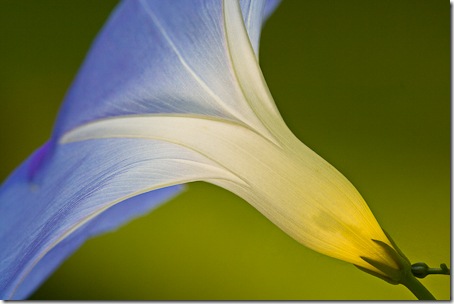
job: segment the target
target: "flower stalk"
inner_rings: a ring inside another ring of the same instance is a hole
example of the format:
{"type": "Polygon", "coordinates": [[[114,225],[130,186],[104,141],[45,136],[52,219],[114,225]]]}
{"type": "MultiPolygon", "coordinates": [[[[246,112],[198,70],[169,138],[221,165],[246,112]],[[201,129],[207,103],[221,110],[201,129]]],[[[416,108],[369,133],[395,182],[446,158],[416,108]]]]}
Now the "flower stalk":
{"type": "Polygon", "coordinates": [[[435,297],[427,289],[416,277],[423,278],[429,274],[450,274],[450,271],[445,264],[441,264],[441,268],[430,268],[424,263],[416,263],[412,265],[409,260],[398,247],[389,234],[385,233],[392,246],[392,247],[382,241],[372,240],[383,248],[395,262],[398,266],[396,269],[367,257],[360,257],[380,271],[379,273],[366,268],[356,265],[356,267],[365,272],[384,280],[389,283],[394,285],[401,284],[408,288],[419,300],[435,300],[435,297]]]}
{"type": "Polygon", "coordinates": [[[435,298],[425,286],[410,272],[406,272],[405,274],[406,274],[402,279],[401,284],[402,284],[406,287],[420,300],[436,300],[435,298]]]}

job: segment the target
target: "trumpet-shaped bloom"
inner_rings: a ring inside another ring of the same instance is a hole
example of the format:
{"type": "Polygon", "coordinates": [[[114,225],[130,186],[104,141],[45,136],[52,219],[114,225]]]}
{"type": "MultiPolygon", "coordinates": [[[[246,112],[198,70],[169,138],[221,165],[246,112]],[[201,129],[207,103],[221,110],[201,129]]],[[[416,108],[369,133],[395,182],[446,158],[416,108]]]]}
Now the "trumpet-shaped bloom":
{"type": "Polygon", "coordinates": [[[321,253],[344,260],[385,278],[393,280],[387,269],[400,269],[400,260],[393,255],[393,246],[381,229],[361,196],[345,177],[296,138],[286,126],[277,109],[258,65],[258,51],[260,32],[264,21],[277,5],[278,1],[231,1],[227,0],[181,1],[138,1],[121,2],[97,39],[69,93],[61,110],[51,139],[14,172],[0,190],[0,298],[23,298],[31,293],[60,263],[89,237],[111,229],[155,207],[181,191],[181,184],[193,181],[205,181],[225,188],[246,200],[297,241],[321,253]]]}

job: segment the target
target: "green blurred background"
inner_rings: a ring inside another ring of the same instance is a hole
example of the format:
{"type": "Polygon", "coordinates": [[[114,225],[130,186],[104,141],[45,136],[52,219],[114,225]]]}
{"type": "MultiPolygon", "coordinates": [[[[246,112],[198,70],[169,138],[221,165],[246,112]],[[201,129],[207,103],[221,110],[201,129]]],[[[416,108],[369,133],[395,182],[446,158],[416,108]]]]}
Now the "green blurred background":
{"type": "MultiPolygon", "coordinates": [[[[450,27],[449,2],[444,0],[354,1],[286,0],[264,27],[260,54],[263,71],[283,117],[298,137],[347,176],[363,195],[384,229],[388,231],[412,262],[423,261],[432,266],[450,262],[450,27]]],[[[32,299],[148,300],[210,299],[311,299],[415,299],[403,286],[393,286],[360,271],[351,265],[319,254],[300,245],[278,229],[248,204],[225,190],[203,183],[193,183],[182,195],[150,214],[134,221],[115,232],[90,240],[74,255],[33,295],[32,299]]],[[[49,136],[58,108],[93,39],[117,1],[1,0],[0,5],[0,140],[2,144],[0,174],[2,180],[49,136]]],[[[433,276],[422,280],[438,299],[450,299],[450,281],[449,277],[433,276]]]]}

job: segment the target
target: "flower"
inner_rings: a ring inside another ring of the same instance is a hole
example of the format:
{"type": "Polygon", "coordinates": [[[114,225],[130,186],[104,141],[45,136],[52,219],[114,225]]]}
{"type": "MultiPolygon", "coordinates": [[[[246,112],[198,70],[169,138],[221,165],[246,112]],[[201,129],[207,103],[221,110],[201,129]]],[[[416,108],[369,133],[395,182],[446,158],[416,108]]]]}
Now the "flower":
{"type": "Polygon", "coordinates": [[[51,139],[14,172],[2,187],[0,194],[0,238],[2,246],[0,256],[0,298],[21,298],[25,297],[68,255],[88,237],[110,229],[170,198],[181,190],[180,184],[200,180],[219,185],[242,197],[300,243],[322,253],[351,263],[389,279],[389,273],[379,265],[398,270],[400,261],[392,255],[393,247],[360,195],[345,177],[297,139],[286,126],[277,109],[261,73],[257,60],[259,36],[264,16],[271,12],[277,2],[215,1],[194,2],[128,1],[120,5],[97,40],[65,101],[51,139]]]}

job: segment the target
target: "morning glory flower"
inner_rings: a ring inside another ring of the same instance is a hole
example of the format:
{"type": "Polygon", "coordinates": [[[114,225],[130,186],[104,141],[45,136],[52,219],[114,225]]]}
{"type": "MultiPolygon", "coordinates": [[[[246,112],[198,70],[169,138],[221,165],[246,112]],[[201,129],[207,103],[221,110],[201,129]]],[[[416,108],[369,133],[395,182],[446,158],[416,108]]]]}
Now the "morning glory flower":
{"type": "Polygon", "coordinates": [[[186,1],[123,1],[113,14],[96,41],[70,91],[60,112],[51,139],[22,164],[0,188],[0,299],[18,299],[27,297],[60,263],[89,237],[109,230],[153,208],[178,194],[183,184],[194,181],[203,181],[220,186],[240,196],[298,242],[318,252],[353,264],[390,282],[398,283],[403,269],[407,269],[409,262],[382,230],[358,191],[342,174],[296,138],[288,128],[279,113],[261,72],[258,61],[260,31],[264,21],[277,5],[277,1],[242,1],[224,0],[186,1]]]}

